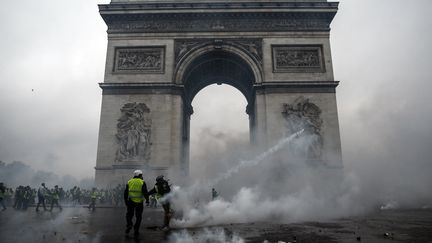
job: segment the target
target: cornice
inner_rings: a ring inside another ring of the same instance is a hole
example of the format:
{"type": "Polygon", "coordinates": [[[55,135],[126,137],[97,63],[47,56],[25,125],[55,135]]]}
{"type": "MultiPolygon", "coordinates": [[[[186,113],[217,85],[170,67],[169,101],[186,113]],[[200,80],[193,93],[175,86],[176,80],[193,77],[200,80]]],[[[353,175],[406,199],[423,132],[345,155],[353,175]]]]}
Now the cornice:
{"type": "Polygon", "coordinates": [[[226,11],[233,10],[271,10],[275,9],[279,10],[297,10],[297,11],[314,9],[315,11],[324,10],[330,10],[337,11],[339,3],[337,2],[275,2],[239,2],[228,1],[224,2],[156,2],[158,3],[153,2],[147,3],[143,2],[139,3],[122,3],[100,4],[99,9],[101,13],[117,11],[119,12],[130,11],[148,11],[152,10],[163,11],[177,11],[186,10],[190,12],[197,11],[201,12],[204,10],[209,10],[213,11],[220,10],[226,11]]]}
{"type": "Polygon", "coordinates": [[[99,85],[103,91],[103,95],[120,95],[141,94],[164,94],[183,95],[184,91],[184,86],[170,83],[99,83],[99,85]]]}
{"type": "Polygon", "coordinates": [[[179,85],[171,83],[161,83],[151,82],[148,82],[144,83],[99,83],[99,85],[103,90],[108,89],[113,89],[134,88],[138,88],[149,89],[147,88],[156,89],[162,89],[169,88],[178,89],[182,89],[184,85],[179,85]]]}
{"type": "Polygon", "coordinates": [[[141,33],[194,32],[251,32],[264,31],[268,32],[277,31],[329,31],[331,22],[336,14],[338,7],[338,3],[334,2],[247,2],[222,3],[219,2],[215,3],[169,3],[113,4],[99,5],[100,13],[104,20],[108,26],[108,33],[141,33]]]}
{"type": "MultiPolygon", "coordinates": [[[[338,85],[340,81],[284,81],[282,82],[266,82],[255,84],[253,86],[254,90],[257,94],[266,93],[307,93],[311,92],[320,93],[335,93],[338,85]]],[[[155,94],[173,94],[184,95],[184,85],[180,85],[171,83],[100,83],[99,85],[103,90],[104,95],[138,94],[148,93],[155,94]]]]}
{"type": "Polygon", "coordinates": [[[257,94],[270,93],[335,93],[338,85],[340,81],[288,81],[284,82],[265,82],[258,84],[254,84],[254,88],[257,94]]]}

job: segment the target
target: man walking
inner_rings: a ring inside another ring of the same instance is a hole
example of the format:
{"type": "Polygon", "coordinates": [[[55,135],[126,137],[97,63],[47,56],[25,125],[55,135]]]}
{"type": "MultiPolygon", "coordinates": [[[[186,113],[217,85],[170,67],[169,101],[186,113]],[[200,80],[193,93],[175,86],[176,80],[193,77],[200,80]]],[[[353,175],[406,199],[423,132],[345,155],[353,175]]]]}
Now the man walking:
{"type": "Polygon", "coordinates": [[[93,187],[91,193],[91,202],[89,206],[88,205],[89,210],[94,211],[95,211],[95,207],[96,201],[99,195],[96,189],[96,188],[93,187]]]}
{"type": "Polygon", "coordinates": [[[56,186],[55,184],[55,187],[52,192],[51,195],[51,203],[50,212],[52,212],[54,205],[55,204],[60,210],[61,212],[62,210],[62,208],[59,203],[60,195],[60,191],[57,184],[56,186]]]}
{"type": "Polygon", "coordinates": [[[2,211],[6,210],[6,207],[4,203],[5,196],[6,190],[6,188],[3,183],[0,183],[0,204],[3,208],[2,211]]]}
{"type": "Polygon", "coordinates": [[[36,212],[40,211],[39,210],[39,206],[42,204],[44,211],[48,211],[47,210],[45,203],[45,198],[48,193],[48,189],[46,188],[45,183],[42,183],[38,190],[37,195],[38,193],[38,203],[36,208],[36,212]]]}
{"type": "Polygon", "coordinates": [[[143,178],[143,174],[141,170],[135,170],[133,178],[129,180],[126,186],[124,193],[124,200],[127,207],[126,220],[127,223],[126,228],[126,234],[128,234],[132,228],[133,225],[134,229],[134,235],[137,236],[139,235],[139,230],[142,219],[143,208],[143,202],[145,197],[146,203],[147,206],[149,202],[147,188],[143,178]],[[132,219],[135,213],[136,220],[134,226],[132,220],[132,219]]]}

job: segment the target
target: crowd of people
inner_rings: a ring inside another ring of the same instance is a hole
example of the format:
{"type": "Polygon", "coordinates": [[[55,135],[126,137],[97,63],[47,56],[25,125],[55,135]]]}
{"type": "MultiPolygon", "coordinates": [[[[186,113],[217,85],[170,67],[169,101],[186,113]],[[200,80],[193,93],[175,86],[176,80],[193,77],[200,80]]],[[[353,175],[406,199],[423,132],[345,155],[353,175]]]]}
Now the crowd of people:
{"type": "MultiPolygon", "coordinates": [[[[156,207],[160,204],[164,212],[164,219],[161,229],[165,231],[169,229],[170,220],[174,212],[171,208],[170,198],[166,196],[171,192],[171,186],[168,181],[163,175],[157,176],[155,185],[148,188],[143,178],[143,172],[140,170],[135,170],[131,179],[124,185],[119,184],[115,187],[111,189],[99,189],[94,187],[90,189],[85,189],[75,186],[67,190],[56,185],[52,188],[47,187],[44,182],[36,189],[28,185],[26,186],[21,185],[14,189],[6,187],[3,183],[0,182],[0,205],[6,211],[8,205],[17,210],[27,210],[30,206],[34,206],[37,213],[41,208],[45,211],[52,211],[55,207],[62,211],[62,206],[85,206],[94,211],[96,208],[96,204],[100,205],[115,206],[126,206],[127,210],[126,215],[126,229],[125,233],[129,234],[133,227],[135,236],[138,236],[143,213],[144,203],[148,207],[156,207]],[[135,216],[135,223],[132,221],[135,216]]],[[[212,190],[212,199],[215,200],[219,195],[213,187],[212,190]]]]}
{"type": "MultiPolygon", "coordinates": [[[[123,202],[124,188],[126,187],[119,184],[115,187],[111,189],[100,189],[96,188],[86,189],[75,186],[69,189],[65,189],[56,185],[51,188],[46,187],[44,182],[38,188],[32,187],[29,185],[21,185],[15,188],[7,187],[2,183],[0,183],[0,206],[4,211],[7,207],[11,207],[17,210],[26,210],[31,206],[35,206],[37,212],[42,205],[44,210],[52,210],[53,206],[62,207],[59,205],[70,206],[87,206],[94,210],[95,208],[95,204],[99,205],[114,206],[124,206],[123,202]]],[[[155,207],[157,206],[155,202],[151,206],[155,207]]]]}
{"type": "Polygon", "coordinates": [[[125,233],[128,234],[133,227],[135,236],[139,236],[139,230],[142,219],[144,200],[147,207],[157,207],[158,202],[162,206],[164,213],[164,222],[161,230],[169,230],[169,223],[174,211],[171,208],[170,200],[166,197],[171,191],[168,181],[161,175],[157,177],[154,186],[147,189],[147,186],[143,179],[143,172],[140,170],[135,170],[132,177],[125,186],[118,184],[114,189],[99,189],[95,188],[89,189],[85,189],[75,186],[73,188],[66,190],[56,184],[53,188],[49,188],[42,182],[38,189],[27,186],[18,186],[15,190],[11,188],[7,188],[4,184],[0,182],[0,205],[6,210],[6,205],[10,205],[16,210],[27,210],[30,206],[34,206],[37,213],[41,207],[45,211],[51,211],[56,207],[61,211],[65,205],[75,206],[80,205],[86,205],[91,210],[96,210],[96,203],[114,206],[119,206],[126,205],[127,209],[126,218],[126,229],[125,233]],[[132,221],[135,216],[135,223],[132,221]],[[50,205],[49,210],[47,205],[50,205]]]}

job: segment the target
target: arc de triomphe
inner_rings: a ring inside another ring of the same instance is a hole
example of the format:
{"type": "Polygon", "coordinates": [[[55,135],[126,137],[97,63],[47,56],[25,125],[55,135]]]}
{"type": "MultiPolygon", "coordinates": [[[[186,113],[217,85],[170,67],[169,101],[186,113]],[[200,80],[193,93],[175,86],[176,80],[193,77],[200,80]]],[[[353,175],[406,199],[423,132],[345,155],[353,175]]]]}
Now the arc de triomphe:
{"type": "Polygon", "coordinates": [[[250,120],[251,141],[262,146],[270,146],[283,137],[297,131],[301,127],[306,127],[305,134],[313,138],[313,142],[304,148],[304,152],[312,160],[328,167],[342,167],[340,139],[335,90],[338,82],[334,81],[329,36],[331,23],[338,9],[338,3],[324,0],[210,0],[112,0],[110,4],[99,5],[100,14],[108,26],[108,44],[104,82],[99,84],[103,91],[96,169],[96,185],[101,186],[111,186],[128,180],[133,169],[140,168],[147,173],[161,173],[170,167],[187,173],[189,169],[189,121],[193,111],[191,103],[195,95],[206,86],[216,83],[225,83],[233,86],[243,93],[248,103],[247,110],[250,120]]]}

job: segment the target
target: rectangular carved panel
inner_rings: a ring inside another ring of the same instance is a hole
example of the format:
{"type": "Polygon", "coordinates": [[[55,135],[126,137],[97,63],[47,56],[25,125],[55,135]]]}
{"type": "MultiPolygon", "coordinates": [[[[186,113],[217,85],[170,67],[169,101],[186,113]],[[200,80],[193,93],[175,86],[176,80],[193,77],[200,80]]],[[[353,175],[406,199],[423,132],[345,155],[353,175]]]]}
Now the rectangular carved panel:
{"type": "Polygon", "coordinates": [[[164,73],[165,59],[165,47],[161,46],[152,46],[150,47],[117,47],[115,50],[115,56],[113,72],[116,73],[144,73],[142,74],[151,73],[164,73]]]}
{"type": "Polygon", "coordinates": [[[325,72],[325,67],[323,59],[323,55],[322,46],[318,45],[278,45],[276,46],[272,46],[273,66],[273,72],[314,72],[325,72]]]}

